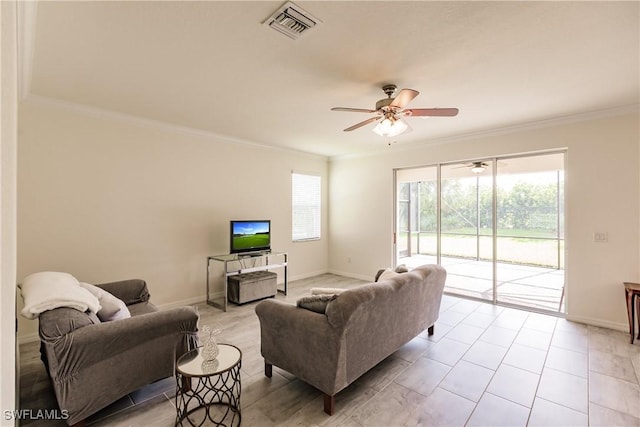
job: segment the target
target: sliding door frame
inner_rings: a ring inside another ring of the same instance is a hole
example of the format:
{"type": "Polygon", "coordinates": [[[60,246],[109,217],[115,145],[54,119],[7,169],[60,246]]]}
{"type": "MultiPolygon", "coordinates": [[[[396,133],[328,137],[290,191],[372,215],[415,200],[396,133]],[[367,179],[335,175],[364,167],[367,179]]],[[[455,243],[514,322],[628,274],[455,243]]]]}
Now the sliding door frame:
{"type": "MultiPolygon", "coordinates": [[[[393,222],[393,258],[392,263],[394,267],[398,265],[399,257],[397,243],[399,228],[398,171],[436,167],[436,256],[437,264],[442,264],[442,167],[452,165],[477,162],[491,162],[492,168],[492,265],[492,300],[473,296],[444,292],[449,294],[464,298],[487,302],[491,302],[496,305],[519,308],[523,308],[529,311],[538,312],[560,316],[564,316],[566,311],[566,300],[564,306],[564,311],[553,312],[533,307],[524,306],[499,300],[498,295],[498,194],[498,162],[506,160],[557,154],[563,154],[563,187],[562,208],[560,204],[559,178],[558,177],[557,206],[558,213],[556,222],[558,243],[558,268],[563,270],[563,288],[560,306],[566,297],[567,275],[567,252],[566,215],[566,177],[568,150],[565,148],[476,159],[442,162],[417,166],[398,168],[393,168],[393,201],[394,205],[393,222]],[[560,237],[561,235],[560,224],[562,220],[564,247],[561,249],[560,237]],[[561,256],[564,260],[562,269],[561,267],[561,256]],[[560,209],[563,217],[561,220],[560,209]]],[[[408,240],[411,240],[411,230],[409,230],[408,240]]],[[[418,212],[418,222],[420,217],[418,212]]]]}

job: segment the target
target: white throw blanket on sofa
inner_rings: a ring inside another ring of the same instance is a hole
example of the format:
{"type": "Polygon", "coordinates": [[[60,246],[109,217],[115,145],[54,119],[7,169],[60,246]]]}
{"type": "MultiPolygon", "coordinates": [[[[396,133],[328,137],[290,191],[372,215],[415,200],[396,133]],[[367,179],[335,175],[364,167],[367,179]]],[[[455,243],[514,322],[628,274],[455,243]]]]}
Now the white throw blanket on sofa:
{"type": "Polygon", "coordinates": [[[83,312],[89,310],[95,313],[99,311],[101,307],[98,298],[84,288],[79,285],[79,281],[74,277],[67,273],[55,272],[41,272],[28,275],[19,286],[24,302],[24,307],[21,312],[23,316],[29,319],[35,319],[41,313],[45,311],[60,307],[67,307],[76,309],[83,312]]]}

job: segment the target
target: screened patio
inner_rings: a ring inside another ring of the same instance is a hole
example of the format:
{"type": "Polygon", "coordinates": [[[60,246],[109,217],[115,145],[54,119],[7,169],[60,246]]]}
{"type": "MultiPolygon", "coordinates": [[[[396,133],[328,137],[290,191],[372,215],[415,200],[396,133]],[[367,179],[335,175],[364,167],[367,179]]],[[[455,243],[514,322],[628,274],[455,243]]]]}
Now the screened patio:
{"type": "MultiPolygon", "coordinates": [[[[564,313],[564,302],[563,294],[564,284],[564,270],[559,269],[498,262],[496,266],[497,273],[498,303],[511,304],[528,307],[535,310],[564,313]]],[[[461,295],[493,301],[493,262],[461,258],[441,257],[441,265],[447,269],[446,291],[461,295]]],[[[436,256],[420,255],[400,258],[398,263],[413,267],[430,263],[437,263],[436,256]]]]}

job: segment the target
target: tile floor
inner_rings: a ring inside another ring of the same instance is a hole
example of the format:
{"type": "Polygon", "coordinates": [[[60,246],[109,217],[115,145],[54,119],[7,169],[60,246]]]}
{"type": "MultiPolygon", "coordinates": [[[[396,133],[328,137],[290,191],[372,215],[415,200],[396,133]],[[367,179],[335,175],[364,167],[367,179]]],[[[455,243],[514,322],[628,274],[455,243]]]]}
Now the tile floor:
{"type": "MultiPolygon", "coordinates": [[[[265,378],[259,348],[259,327],[253,304],[233,306],[225,313],[205,305],[199,305],[202,324],[215,323],[223,328],[222,341],[237,345],[243,350],[242,379],[242,426],[524,426],[640,426],[640,341],[631,346],[625,333],[573,323],[560,318],[495,306],[474,301],[444,296],[434,336],[428,337],[426,332],[411,341],[336,396],[336,414],[330,418],[322,410],[322,394],[289,374],[274,367],[273,379],[265,378]]],[[[171,426],[175,421],[175,380],[168,378],[129,395],[92,417],[88,424],[95,426],[171,426]]],[[[37,344],[28,344],[21,347],[21,408],[43,409],[55,407],[55,401],[37,354],[37,344]]],[[[289,295],[276,297],[293,303],[313,286],[356,286],[360,281],[327,274],[291,283],[289,295]]],[[[61,422],[25,422],[21,425],[65,425],[61,422]]]]}

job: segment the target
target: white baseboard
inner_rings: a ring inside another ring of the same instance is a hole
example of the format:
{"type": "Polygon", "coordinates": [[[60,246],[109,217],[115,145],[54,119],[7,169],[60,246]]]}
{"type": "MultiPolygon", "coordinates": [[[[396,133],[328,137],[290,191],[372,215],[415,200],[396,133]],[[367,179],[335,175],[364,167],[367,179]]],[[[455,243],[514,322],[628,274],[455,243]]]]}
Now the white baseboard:
{"type": "MultiPolygon", "coordinates": [[[[193,305],[203,303],[207,300],[205,294],[200,296],[194,297],[186,299],[168,303],[161,304],[155,305],[161,310],[166,310],[179,307],[193,305]]],[[[214,298],[221,298],[224,292],[218,292],[218,293],[210,295],[214,298]]]]}
{"type": "Polygon", "coordinates": [[[624,332],[629,332],[629,325],[625,323],[612,322],[610,321],[594,318],[567,314],[566,319],[570,321],[586,324],[624,332]]]}
{"type": "Polygon", "coordinates": [[[339,271],[335,270],[329,270],[328,272],[332,274],[362,280],[370,282],[373,282],[374,278],[371,276],[361,275],[348,272],[339,271]]]}
{"type": "Polygon", "coordinates": [[[331,272],[327,270],[324,270],[320,271],[314,272],[293,276],[292,276],[288,278],[288,282],[291,283],[292,281],[301,280],[317,276],[328,273],[330,273],[331,272]]]}

